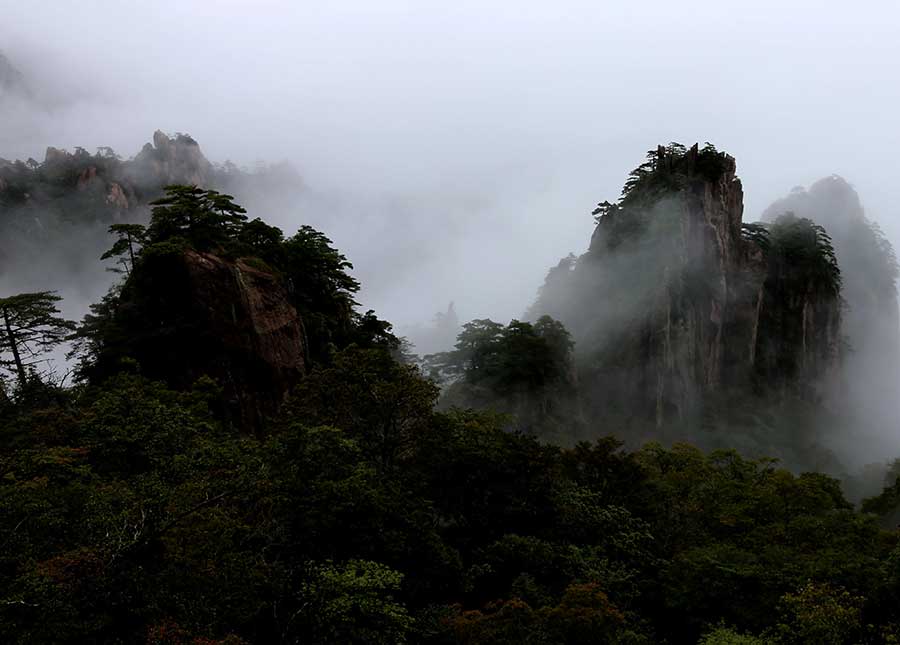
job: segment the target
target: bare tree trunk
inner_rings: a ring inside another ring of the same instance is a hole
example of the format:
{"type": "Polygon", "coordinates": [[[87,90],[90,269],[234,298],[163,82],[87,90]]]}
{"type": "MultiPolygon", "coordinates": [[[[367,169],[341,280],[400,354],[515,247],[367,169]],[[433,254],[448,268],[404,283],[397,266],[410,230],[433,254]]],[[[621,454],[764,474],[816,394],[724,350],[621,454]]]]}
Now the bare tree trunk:
{"type": "Polygon", "coordinates": [[[16,337],[12,330],[8,312],[4,307],[3,316],[8,342],[12,352],[14,361],[16,368],[20,386],[24,388],[27,384],[27,375],[19,353],[16,337]]]}
{"type": "MultiPolygon", "coordinates": [[[[131,268],[133,269],[135,261],[135,256],[133,246],[133,242],[132,237],[130,231],[127,234],[127,239],[130,258],[131,264],[131,268]]],[[[128,272],[130,275],[130,270],[128,272]]]]}
{"type": "Polygon", "coordinates": [[[0,381],[0,411],[5,406],[11,403],[11,399],[7,393],[2,381],[0,381]]]}

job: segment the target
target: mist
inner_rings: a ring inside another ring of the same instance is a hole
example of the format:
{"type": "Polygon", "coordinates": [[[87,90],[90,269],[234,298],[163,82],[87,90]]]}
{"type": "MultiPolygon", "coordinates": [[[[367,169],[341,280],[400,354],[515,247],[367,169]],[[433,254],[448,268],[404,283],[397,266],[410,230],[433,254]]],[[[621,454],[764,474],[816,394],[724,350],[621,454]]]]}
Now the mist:
{"type": "MultiPolygon", "coordinates": [[[[245,195],[249,211],[291,233],[304,223],[320,228],[353,263],[363,287],[359,300],[402,331],[426,324],[453,300],[460,320],[520,318],[532,303],[548,269],[569,253],[584,253],[594,225],[590,212],[596,202],[618,196],[624,174],[658,143],[709,141],[735,157],[745,193],[744,221],[754,221],[790,189],[836,173],[847,179],[860,194],[867,217],[879,223],[895,247],[900,236],[893,161],[900,139],[895,117],[900,91],[896,61],[900,59],[900,11],[889,3],[758,2],[739,11],[725,2],[520,4],[505,9],[477,3],[351,2],[318,4],[283,2],[84,2],[34,6],[0,0],[0,49],[25,76],[27,94],[0,96],[0,158],[42,159],[46,147],[110,146],[125,158],[135,155],[156,129],[191,134],[210,161],[248,168],[284,162],[286,181],[245,195]]],[[[83,278],[67,313],[83,311],[112,280],[100,267],[83,278]]],[[[4,287],[53,288],[54,277],[28,267],[2,278],[4,287]]]]}
{"type": "MultiPolygon", "coordinates": [[[[3,2],[0,45],[43,101],[27,116],[4,107],[0,157],[41,157],[45,148],[108,145],[124,156],[135,154],[155,129],[190,133],[211,160],[251,166],[259,160],[292,162],[310,188],[342,196],[348,212],[319,223],[354,263],[364,285],[363,302],[399,324],[425,320],[455,299],[462,318],[521,316],[549,264],[571,251],[583,251],[592,228],[589,210],[596,201],[617,196],[622,174],[659,142],[708,140],[736,156],[746,189],[747,220],[793,186],[836,172],[856,185],[870,213],[894,240],[899,228],[893,216],[891,157],[900,137],[893,114],[900,89],[893,64],[900,53],[895,9],[886,3],[870,3],[871,10],[835,3],[757,3],[740,13],[721,3],[568,4],[551,9],[534,5],[487,9],[480,3],[338,3],[321,6],[284,2],[173,3],[99,2],[42,6],[3,2]]],[[[279,212],[257,213],[288,230],[323,217],[286,206],[279,212]]]]}
{"type": "Polygon", "coordinates": [[[877,0],[475,2],[471,0],[156,0],[0,1],[0,643],[569,643],[705,645],[783,643],[900,643],[900,280],[897,152],[900,148],[900,3],[877,0]]]}

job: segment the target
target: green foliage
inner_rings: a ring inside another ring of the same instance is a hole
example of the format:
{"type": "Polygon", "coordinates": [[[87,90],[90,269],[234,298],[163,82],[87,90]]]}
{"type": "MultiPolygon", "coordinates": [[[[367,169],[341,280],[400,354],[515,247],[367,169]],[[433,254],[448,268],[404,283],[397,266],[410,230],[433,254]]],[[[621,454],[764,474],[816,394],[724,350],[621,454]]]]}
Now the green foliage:
{"type": "Polygon", "coordinates": [[[394,600],[391,594],[399,590],[403,575],[379,563],[359,560],[352,560],[342,565],[327,563],[315,566],[311,576],[300,590],[304,600],[302,619],[306,622],[311,643],[347,643],[397,645],[405,643],[413,623],[405,607],[394,600]]]}
{"type": "Polygon", "coordinates": [[[771,247],[771,242],[769,230],[764,223],[741,223],[741,233],[744,240],[754,243],[757,246],[764,252],[768,252],[771,247]]]}
{"type": "Polygon", "coordinates": [[[359,289],[359,282],[349,274],[352,264],[331,245],[331,241],[325,235],[309,226],[302,226],[298,232],[283,244],[284,263],[283,268],[292,288],[292,298],[304,320],[310,340],[310,351],[315,360],[327,360],[330,345],[345,345],[353,327],[353,309],[356,304],[354,297],[359,289]]]}
{"type": "MultiPolygon", "coordinates": [[[[862,505],[862,510],[868,513],[872,513],[885,518],[895,515],[900,508],[900,474],[897,474],[893,468],[889,473],[885,487],[879,495],[863,500],[862,505]]],[[[895,460],[894,464],[895,468],[897,464],[895,460]]]]}
{"type": "MultiPolygon", "coordinates": [[[[364,348],[379,348],[396,353],[402,348],[389,323],[378,318],[373,311],[357,313],[354,298],[360,284],[348,273],[352,266],[324,234],[306,225],[286,240],[282,231],[257,219],[247,221],[244,209],[233,202],[230,196],[192,186],[166,186],[166,196],[154,202],[150,225],[116,224],[108,230],[119,238],[102,258],[120,257],[127,280],[114,286],[102,302],[93,306],[78,330],[73,355],[79,357],[79,376],[97,378],[115,372],[123,360],[139,355],[135,342],[190,333],[194,321],[183,319],[184,311],[177,310],[177,289],[172,296],[159,286],[160,282],[180,279],[173,274],[161,275],[161,270],[176,270],[187,249],[229,258],[241,258],[244,264],[273,275],[284,286],[303,323],[303,354],[308,363],[328,364],[334,351],[355,344],[364,348]]],[[[176,351],[171,345],[156,348],[156,353],[176,351]]]]}
{"type": "MultiPolygon", "coordinates": [[[[395,360],[399,342],[374,312],[356,313],[350,264],[323,234],[304,226],[293,238],[245,214],[225,196],[181,186],[159,203],[149,229],[119,228],[111,257],[126,254],[131,274],[122,291],[158,278],[145,267],[187,248],[251,260],[249,264],[284,281],[310,335],[311,369],[263,434],[240,435],[217,414],[225,386],[204,375],[175,391],[143,377],[124,350],[112,374],[69,389],[34,382],[0,402],[0,640],[10,643],[426,643],[612,643],[616,644],[895,643],[900,617],[900,538],[848,503],[835,479],[816,473],[792,474],[770,459],[748,459],[733,451],[704,452],[691,446],[648,444],[631,453],[612,437],[565,447],[539,441],[572,411],[571,340],[566,328],[549,317],[506,325],[478,319],[465,326],[454,351],[430,357],[431,367],[453,381],[446,395],[464,395],[485,409],[434,409],[440,389],[413,366],[395,360]]],[[[825,232],[801,220],[785,220],[767,229],[745,228],[771,260],[802,267],[824,291],[839,289],[825,232]]],[[[725,158],[714,150],[688,151],[673,144],[636,172],[624,201],[682,184],[681,176],[720,174],[725,158]]],[[[133,334],[117,317],[121,299],[115,292],[94,307],[77,338],[86,356],[129,347],[133,334]]],[[[51,293],[0,299],[50,326],[64,326],[51,293]]],[[[882,512],[898,495],[890,488],[864,510],[882,512]]],[[[63,331],[34,339],[33,352],[55,344],[63,331]]],[[[23,331],[47,332],[47,327],[24,323],[23,331]]]]}
{"type": "Polygon", "coordinates": [[[460,377],[469,384],[486,386],[501,396],[523,390],[533,391],[551,384],[562,383],[568,379],[571,352],[574,345],[563,325],[545,315],[534,324],[515,320],[505,327],[490,320],[476,320],[465,324],[458,338],[455,351],[430,356],[427,360],[433,375],[439,380],[448,377],[460,377]]]}
{"type": "Polygon", "coordinates": [[[216,383],[201,378],[189,392],[175,392],[135,375],[121,374],[111,381],[0,413],[0,544],[0,637],[6,642],[372,642],[697,643],[753,643],[750,633],[785,642],[851,642],[855,635],[884,643],[900,618],[896,536],[878,531],[874,516],[856,513],[844,500],[835,481],[818,474],[791,475],[768,460],[747,460],[729,452],[706,454],[686,446],[650,446],[631,454],[612,438],[564,450],[504,429],[505,420],[491,413],[432,411],[435,387],[379,349],[348,348],[314,372],[266,439],[231,434],[209,413],[218,396],[216,383]]]}
{"type": "Polygon", "coordinates": [[[245,249],[247,254],[255,256],[277,265],[282,256],[281,248],[284,238],[283,232],[276,227],[265,224],[261,219],[255,218],[242,226],[237,236],[238,243],[245,249]]]}
{"type": "Polygon", "coordinates": [[[455,383],[445,397],[450,404],[470,406],[481,408],[490,407],[513,415],[520,427],[544,437],[571,443],[576,432],[571,415],[575,408],[573,401],[575,393],[571,355],[574,344],[564,326],[546,315],[533,323],[512,320],[507,326],[488,320],[476,320],[463,325],[454,351],[430,355],[425,358],[426,369],[434,380],[455,383]]]}
{"type": "Polygon", "coordinates": [[[861,627],[861,608],[865,599],[825,583],[809,583],[794,593],[788,593],[783,596],[781,602],[782,619],[774,629],[778,643],[797,645],[812,643],[824,645],[840,645],[857,641],[861,627]]]}
{"type": "Polygon", "coordinates": [[[627,630],[625,617],[596,583],[570,585],[557,604],[545,606],[535,610],[527,603],[517,598],[490,603],[483,611],[478,610],[461,612],[449,621],[457,643],[467,644],[492,643],[524,643],[546,645],[586,645],[599,642],[614,644],[649,642],[627,630]]]}
{"type": "Polygon", "coordinates": [[[878,529],[872,517],[856,514],[841,494],[838,482],[823,475],[810,473],[796,477],[783,470],[776,469],[770,460],[744,460],[734,453],[720,452],[707,455],[687,446],[677,446],[670,451],[651,445],[642,449],[638,457],[650,474],[653,488],[659,491],[649,499],[660,522],[650,527],[668,562],[664,595],[672,611],[690,618],[684,628],[692,631],[721,619],[757,634],[771,624],[772,615],[782,595],[800,587],[809,579],[826,579],[850,589],[865,590],[878,576],[879,560],[878,529]]]}
{"type": "Polygon", "coordinates": [[[815,289],[836,297],[841,293],[841,273],[830,238],[823,227],[805,218],[798,218],[790,212],[778,218],[769,229],[770,253],[770,261],[774,266],[770,273],[778,279],[788,282],[793,285],[810,285],[815,289]]]}
{"type": "Polygon", "coordinates": [[[289,408],[308,425],[328,425],[342,428],[352,437],[356,439],[373,461],[382,469],[391,469],[409,455],[417,435],[426,431],[432,419],[432,409],[437,399],[438,390],[435,385],[419,377],[417,367],[398,363],[386,350],[375,348],[366,349],[353,346],[334,355],[330,365],[317,367],[300,385],[289,408]]]}
{"type": "MultiPolygon", "coordinates": [[[[728,157],[725,153],[719,153],[712,144],[706,143],[702,149],[695,145],[690,150],[680,143],[673,142],[665,146],[660,146],[655,150],[648,151],[644,162],[629,173],[619,200],[614,204],[607,201],[601,202],[593,212],[596,222],[607,215],[614,215],[625,210],[632,211],[650,206],[665,196],[680,192],[687,187],[695,176],[714,181],[718,179],[726,169],[728,157]]],[[[629,212],[629,217],[635,213],[629,212]]]]}
{"type": "MultiPolygon", "coordinates": [[[[210,554],[241,525],[237,520],[249,466],[241,442],[227,442],[213,432],[201,399],[173,393],[134,377],[123,377],[83,401],[77,414],[66,418],[58,435],[35,435],[35,442],[5,455],[2,467],[6,476],[0,494],[5,543],[10,550],[2,559],[4,604],[0,605],[0,630],[5,642],[54,642],[127,640],[144,620],[178,611],[185,616],[198,609],[195,620],[211,620],[201,610],[206,594],[248,584],[247,571],[229,580],[224,560],[216,571],[205,571],[191,560],[205,550],[210,554]],[[185,570],[193,572],[193,590],[186,596],[177,580],[185,570]],[[207,534],[203,541],[183,541],[190,525],[191,536],[207,534]]],[[[23,421],[36,430],[40,417],[31,416],[23,421]]],[[[229,608],[235,617],[242,611],[236,603],[229,608]]]]}
{"type": "Polygon", "coordinates": [[[311,310],[324,309],[319,303],[326,300],[338,302],[345,306],[353,304],[353,295],[359,290],[360,284],[346,271],[353,268],[351,263],[331,245],[331,241],[325,235],[309,226],[303,225],[295,235],[287,240],[285,245],[286,261],[286,271],[299,279],[296,288],[303,288],[297,297],[303,308],[311,310]],[[317,279],[305,288],[299,278],[305,276],[317,276],[317,279]]]}
{"type": "Polygon", "coordinates": [[[705,634],[700,640],[697,645],[766,645],[767,641],[758,637],[737,632],[729,628],[720,626],[705,634]]]}
{"type": "Polygon", "coordinates": [[[118,260],[124,267],[124,272],[129,273],[133,270],[136,258],[141,246],[146,243],[146,227],[139,224],[114,224],[109,227],[108,233],[118,236],[114,245],[101,256],[102,260],[123,256],[118,260]]]}
{"type": "Polygon", "coordinates": [[[0,366],[14,373],[18,377],[19,388],[25,388],[29,381],[29,371],[43,361],[41,357],[66,340],[75,328],[75,324],[61,317],[58,304],[62,298],[49,290],[44,292],[24,293],[0,299],[0,366]]]}
{"type": "Polygon", "coordinates": [[[104,222],[104,215],[110,215],[112,210],[106,200],[105,181],[90,181],[91,178],[102,177],[114,181],[122,181],[123,162],[109,147],[101,147],[93,156],[81,147],[70,154],[64,152],[41,163],[33,160],[0,163],[0,178],[7,188],[0,192],[0,205],[7,207],[14,216],[21,213],[18,209],[28,210],[36,201],[49,213],[62,215],[61,219],[68,222],[104,222]]]}
{"type": "Polygon", "coordinates": [[[233,197],[213,190],[205,190],[195,186],[173,185],[165,187],[166,196],[152,202],[153,209],[150,224],[146,231],[147,244],[157,244],[175,238],[183,238],[194,248],[201,251],[214,250],[227,245],[236,238],[247,219],[244,209],[232,201],[233,197]]]}
{"type": "Polygon", "coordinates": [[[495,370],[496,354],[502,338],[503,325],[487,319],[472,321],[463,325],[463,329],[458,336],[455,351],[436,354],[426,358],[432,377],[439,381],[447,377],[459,377],[465,375],[468,381],[482,379],[482,374],[495,370]]]}
{"type": "Polygon", "coordinates": [[[748,224],[742,226],[742,238],[757,248],[766,272],[763,287],[761,313],[755,331],[755,358],[753,368],[752,387],[758,392],[775,389],[791,392],[798,400],[816,400],[810,384],[816,381],[842,351],[842,340],[838,337],[843,316],[842,275],[831,239],[823,227],[810,220],[785,213],[770,224],[748,224]]]}

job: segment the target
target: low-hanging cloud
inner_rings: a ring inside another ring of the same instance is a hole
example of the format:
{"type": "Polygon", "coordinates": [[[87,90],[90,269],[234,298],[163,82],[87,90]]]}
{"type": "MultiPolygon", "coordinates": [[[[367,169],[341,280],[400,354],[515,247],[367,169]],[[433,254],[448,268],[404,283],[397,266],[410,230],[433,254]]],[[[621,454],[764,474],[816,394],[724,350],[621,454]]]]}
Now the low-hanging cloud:
{"type": "MultiPolygon", "coordinates": [[[[893,160],[900,141],[895,115],[900,92],[895,62],[900,58],[899,9],[887,3],[757,2],[742,9],[715,1],[488,5],[484,3],[378,2],[301,3],[282,1],[24,3],[0,0],[0,48],[24,74],[30,95],[0,99],[0,158],[43,158],[45,147],[110,146],[125,157],[136,154],[155,130],[190,133],[210,160],[252,168],[259,162],[287,162],[296,173],[251,199],[257,215],[291,232],[307,222],[326,232],[352,262],[364,288],[359,299],[401,327],[427,322],[453,300],[461,320],[489,317],[504,321],[523,315],[549,267],[568,253],[585,251],[592,231],[591,205],[617,196],[623,175],[659,143],[709,141],[736,157],[746,196],[745,221],[756,220],[767,205],[796,186],[837,172],[854,184],[870,218],[880,223],[891,242],[900,239],[893,160]]],[[[101,288],[91,283],[75,296],[81,309],[101,288]]]]}

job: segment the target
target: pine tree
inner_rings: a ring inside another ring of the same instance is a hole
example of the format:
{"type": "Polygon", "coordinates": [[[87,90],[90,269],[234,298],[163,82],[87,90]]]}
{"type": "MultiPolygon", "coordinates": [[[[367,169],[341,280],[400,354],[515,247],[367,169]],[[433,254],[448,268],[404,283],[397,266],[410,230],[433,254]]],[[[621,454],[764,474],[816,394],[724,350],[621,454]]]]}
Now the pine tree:
{"type": "Polygon", "coordinates": [[[232,201],[234,197],[211,190],[205,190],[195,186],[172,185],[166,187],[166,196],[150,203],[153,208],[150,225],[147,231],[147,242],[151,244],[182,238],[197,250],[210,250],[227,244],[235,239],[247,220],[246,210],[232,201]]]}
{"type": "Polygon", "coordinates": [[[0,299],[0,321],[2,328],[0,335],[0,365],[11,371],[17,376],[20,386],[24,387],[28,381],[28,369],[41,361],[42,356],[66,340],[76,327],[74,323],[61,317],[57,304],[62,298],[50,291],[31,293],[24,293],[0,299]]]}
{"type": "Polygon", "coordinates": [[[146,227],[139,224],[115,224],[109,227],[108,232],[117,236],[117,240],[112,247],[101,256],[102,261],[118,256],[128,256],[120,258],[119,262],[124,266],[126,275],[130,273],[134,266],[137,252],[146,241],[146,227]]]}

